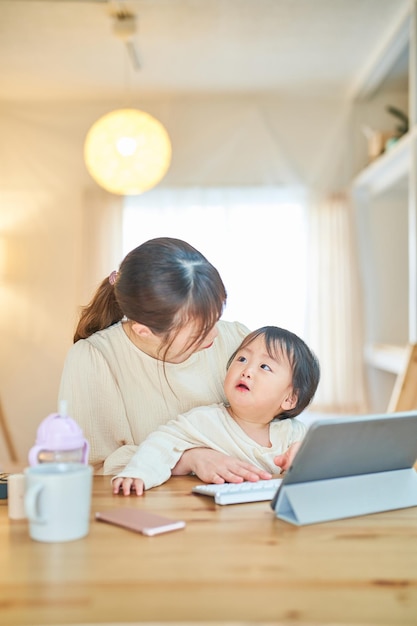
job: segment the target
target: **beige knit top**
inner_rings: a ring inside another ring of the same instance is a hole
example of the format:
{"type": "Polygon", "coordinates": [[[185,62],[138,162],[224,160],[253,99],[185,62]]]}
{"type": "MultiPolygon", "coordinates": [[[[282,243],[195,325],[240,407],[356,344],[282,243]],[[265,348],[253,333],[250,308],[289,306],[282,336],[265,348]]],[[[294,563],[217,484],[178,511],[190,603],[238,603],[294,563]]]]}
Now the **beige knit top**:
{"type": "Polygon", "coordinates": [[[249,331],[245,326],[237,322],[219,321],[218,334],[212,347],[195,353],[184,362],[177,364],[166,363],[164,373],[164,364],[138,349],[126,335],[121,322],[74,344],[67,354],[60,385],[59,399],[67,402],[69,415],[80,425],[90,445],[89,461],[94,467],[95,473],[114,475],[123,469],[144,439],[159,426],[197,406],[225,402],[223,384],[228,359],[249,331]]]}

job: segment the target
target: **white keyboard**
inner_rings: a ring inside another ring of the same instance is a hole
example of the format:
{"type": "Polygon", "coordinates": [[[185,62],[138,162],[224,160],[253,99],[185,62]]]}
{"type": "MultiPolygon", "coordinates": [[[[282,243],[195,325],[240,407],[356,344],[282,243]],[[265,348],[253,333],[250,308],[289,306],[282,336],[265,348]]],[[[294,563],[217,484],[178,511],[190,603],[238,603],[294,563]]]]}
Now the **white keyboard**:
{"type": "Polygon", "coordinates": [[[261,480],[255,482],[245,481],[241,483],[206,484],[202,485],[198,485],[192,488],[193,493],[214,497],[215,504],[223,505],[265,501],[272,500],[276,492],[282,481],[281,477],[279,479],[261,480]]]}

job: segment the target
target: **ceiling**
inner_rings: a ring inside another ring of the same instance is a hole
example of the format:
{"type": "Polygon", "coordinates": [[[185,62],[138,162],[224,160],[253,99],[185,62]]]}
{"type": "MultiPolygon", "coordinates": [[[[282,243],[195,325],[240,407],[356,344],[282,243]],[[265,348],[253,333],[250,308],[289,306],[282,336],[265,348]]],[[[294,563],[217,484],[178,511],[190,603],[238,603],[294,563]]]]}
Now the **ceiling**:
{"type": "MultiPolygon", "coordinates": [[[[140,0],[125,2],[98,0],[0,0],[0,100],[16,100],[75,99],[96,100],[123,96],[127,89],[147,95],[266,93],[344,96],[352,93],[361,82],[371,59],[391,36],[409,5],[409,0],[140,0]],[[139,29],[134,41],[142,65],[139,71],[134,71],[126,46],[112,31],[112,15],[122,11],[136,13],[139,29]]],[[[406,86],[407,56],[403,46],[391,63],[396,71],[390,78],[392,88],[402,89],[406,86]]]]}

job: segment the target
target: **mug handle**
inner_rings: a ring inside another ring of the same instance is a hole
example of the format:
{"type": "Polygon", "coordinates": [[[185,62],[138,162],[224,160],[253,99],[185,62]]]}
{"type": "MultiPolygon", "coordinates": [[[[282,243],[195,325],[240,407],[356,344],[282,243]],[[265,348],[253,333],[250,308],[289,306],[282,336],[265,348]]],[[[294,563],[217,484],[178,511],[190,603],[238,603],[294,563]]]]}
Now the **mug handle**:
{"type": "Polygon", "coordinates": [[[47,522],[46,518],[42,517],[38,512],[39,506],[38,507],[39,496],[43,488],[42,484],[35,484],[30,487],[25,493],[24,502],[26,515],[30,521],[43,524],[47,522]]]}

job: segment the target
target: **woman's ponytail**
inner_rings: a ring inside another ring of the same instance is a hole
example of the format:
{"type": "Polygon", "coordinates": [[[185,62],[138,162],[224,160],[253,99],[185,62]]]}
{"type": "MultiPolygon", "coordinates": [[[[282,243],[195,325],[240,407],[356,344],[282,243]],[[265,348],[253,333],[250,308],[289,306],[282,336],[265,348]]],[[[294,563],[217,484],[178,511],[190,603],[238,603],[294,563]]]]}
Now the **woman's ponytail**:
{"type": "MultiPolygon", "coordinates": [[[[94,333],[108,327],[121,320],[124,316],[115,296],[114,280],[110,281],[108,276],[101,283],[92,299],[88,305],[82,308],[79,321],[73,339],[74,343],[81,339],[85,339],[94,333]]],[[[114,273],[109,276],[113,277],[114,273]]]]}

